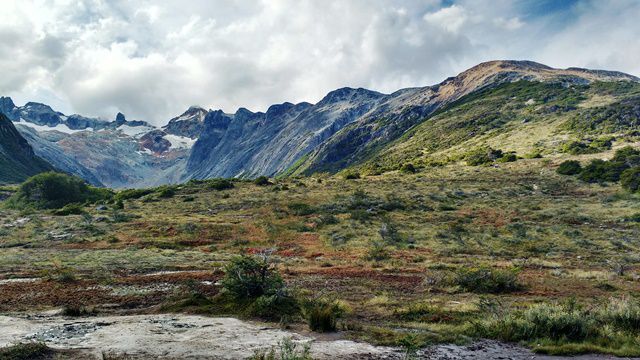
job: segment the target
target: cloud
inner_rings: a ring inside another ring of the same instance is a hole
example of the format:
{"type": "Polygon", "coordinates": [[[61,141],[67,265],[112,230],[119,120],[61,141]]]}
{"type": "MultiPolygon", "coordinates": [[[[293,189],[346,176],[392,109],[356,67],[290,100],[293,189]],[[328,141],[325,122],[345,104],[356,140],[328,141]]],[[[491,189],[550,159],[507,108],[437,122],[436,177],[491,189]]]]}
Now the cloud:
{"type": "Polygon", "coordinates": [[[464,8],[460,6],[456,5],[452,5],[452,6],[441,9],[432,13],[427,13],[424,17],[425,21],[429,22],[446,30],[450,32],[456,33],[460,29],[467,19],[467,16],[464,8]]]}
{"type": "Polygon", "coordinates": [[[287,101],[317,101],[329,91],[342,86],[366,87],[389,93],[401,87],[431,85],[480,62],[497,58],[533,59],[553,66],[594,66],[638,73],[640,69],[634,60],[640,55],[640,46],[634,36],[640,30],[634,19],[640,12],[640,5],[633,1],[618,0],[604,4],[600,2],[568,2],[562,8],[542,1],[537,7],[529,3],[504,0],[407,0],[403,1],[383,0],[195,0],[191,1],[111,0],[9,0],[4,2],[0,20],[0,94],[14,96],[17,102],[31,100],[49,102],[65,111],[112,119],[118,110],[133,118],[161,124],[194,104],[233,112],[240,106],[262,111],[271,104],[287,101]]]}

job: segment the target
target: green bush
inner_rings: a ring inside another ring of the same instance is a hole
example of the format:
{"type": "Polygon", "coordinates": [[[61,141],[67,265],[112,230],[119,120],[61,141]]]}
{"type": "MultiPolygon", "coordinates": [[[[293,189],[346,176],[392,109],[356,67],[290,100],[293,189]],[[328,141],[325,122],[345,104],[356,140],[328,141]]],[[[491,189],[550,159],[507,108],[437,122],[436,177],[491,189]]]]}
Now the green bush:
{"type": "Polygon", "coordinates": [[[211,189],[217,190],[219,191],[233,188],[235,186],[234,185],[230,180],[221,178],[217,178],[215,179],[211,179],[207,181],[207,186],[211,189]]]}
{"type": "Polygon", "coordinates": [[[62,208],[54,211],[53,214],[57,216],[79,215],[86,213],[84,210],[83,206],[79,204],[74,203],[72,204],[68,204],[66,205],[62,208]]]}
{"type": "Polygon", "coordinates": [[[604,138],[599,138],[587,143],[579,141],[572,141],[564,145],[561,149],[562,152],[567,153],[574,155],[598,153],[607,150],[611,149],[613,139],[609,137],[604,138]]]}
{"type": "Polygon", "coordinates": [[[400,170],[402,173],[411,174],[416,173],[417,171],[413,164],[409,163],[407,163],[401,166],[400,170]]]}
{"type": "Polygon", "coordinates": [[[504,154],[501,158],[497,159],[497,162],[503,163],[510,162],[514,162],[518,159],[516,154],[512,153],[506,153],[508,154],[504,154]]]}
{"type": "Polygon", "coordinates": [[[640,191],[640,167],[635,167],[624,170],[620,176],[620,182],[622,187],[632,192],[636,192],[640,191]]]}
{"type": "Polygon", "coordinates": [[[262,186],[274,185],[273,184],[273,183],[269,181],[269,178],[265,176],[260,176],[253,180],[255,185],[262,186]]]}
{"type": "Polygon", "coordinates": [[[564,144],[562,148],[561,149],[562,152],[567,153],[573,155],[587,154],[592,153],[594,149],[590,148],[586,143],[578,141],[571,141],[571,142],[564,144]]]}
{"type": "Polygon", "coordinates": [[[157,196],[160,198],[170,198],[176,195],[176,187],[174,186],[170,186],[166,185],[158,188],[156,192],[157,192],[157,196]]]}
{"type": "Polygon", "coordinates": [[[2,348],[0,348],[0,359],[5,360],[16,360],[39,359],[43,359],[50,358],[53,354],[53,350],[46,346],[44,343],[35,342],[33,343],[23,343],[10,346],[2,348]]]}
{"type": "Polygon", "coordinates": [[[293,203],[288,205],[288,207],[292,214],[296,215],[297,216],[305,216],[310,215],[315,213],[316,209],[309,205],[304,203],[293,203]]]}
{"type": "Polygon", "coordinates": [[[152,189],[127,189],[120,191],[114,196],[114,200],[116,200],[116,202],[121,202],[125,200],[133,199],[137,199],[149,194],[153,193],[155,191],[152,189]]]}
{"type": "Polygon", "coordinates": [[[568,160],[561,163],[556,171],[557,171],[558,174],[565,175],[574,175],[578,174],[582,171],[582,167],[579,161],[572,160],[568,160]]]}
{"type": "Polygon", "coordinates": [[[365,259],[371,261],[382,261],[390,258],[390,254],[386,247],[385,242],[377,240],[371,240],[370,245],[365,256],[365,259]]]}
{"type": "Polygon", "coordinates": [[[640,166],[640,150],[635,149],[630,146],[626,146],[616,151],[611,161],[616,162],[621,162],[631,167],[640,166]]]}
{"type": "Polygon", "coordinates": [[[343,173],[343,177],[345,180],[349,180],[360,179],[361,177],[361,176],[359,172],[350,171],[343,173]]]}
{"type": "Polygon", "coordinates": [[[612,182],[617,182],[620,178],[621,173],[628,168],[626,164],[621,162],[612,162],[599,159],[593,159],[587,166],[586,165],[578,176],[580,180],[591,183],[612,182]]]}
{"type": "Polygon", "coordinates": [[[223,288],[236,298],[241,300],[254,299],[264,295],[272,295],[283,289],[284,283],[281,276],[270,262],[265,258],[245,255],[233,258],[229,264],[225,267],[225,275],[222,281],[223,288]]]}
{"type": "Polygon", "coordinates": [[[475,149],[465,154],[464,158],[468,166],[476,166],[483,165],[491,163],[504,155],[501,150],[497,150],[487,147],[475,149]]]}
{"type": "Polygon", "coordinates": [[[109,190],[92,187],[86,184],[82,179],[61,173],[51,172],[36,175],[28,179],[19,187],[17,192],[6,202],[8,206],[16,208],[59,209],[71,203],[83,203],[109,200],[114,194],[109,190]]]}
{"type": "Polygon", "coordinates": [[[259,317],[262,319],[274,321],[280,321],[284,318],[290,318],[299,314],[300,310],[298,300],[284,288],[283,288],[271,294],[259,296],[249,307],[248,312],[251,315],[259,317]]]}
{"type": "Polygon", "coordinates": [[[479,267],[477,268],[462,268],[457,271],[455,275],[455,283],[465,290],[470,292],[479,293],[505,293],[517,291],[522,289],[522,285],[518,282],[518,273],[517,269],[500,270],[487,267],[479,267]]]}

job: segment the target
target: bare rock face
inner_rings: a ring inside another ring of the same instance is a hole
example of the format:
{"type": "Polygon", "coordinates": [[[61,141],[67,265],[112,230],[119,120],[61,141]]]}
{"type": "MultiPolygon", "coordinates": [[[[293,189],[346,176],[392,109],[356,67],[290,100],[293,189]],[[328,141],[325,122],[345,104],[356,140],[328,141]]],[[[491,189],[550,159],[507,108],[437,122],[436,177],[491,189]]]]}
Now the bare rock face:
{"type": "Polygon", "coordinates": [[[52,166],[37,156],[35,154],[32,148],[24,138],[22,137],[13,124],[4,114],[0,113],[0,183],[14,182],[18,182],[22,181],[28,177],[44,171],[54,170],[52,166]]]}
{"type": "Polygon", "coordinates": [[[204,120],[208,112],[208,111],[200,107],[192,106],[185,112],[179,116],[171,119],[167,125],[163,127],[164,131],[169,134],[195,139],[201,134],[204,128],[204,120]]]}
{"type": "Polygon", "coordinates": [[[165,153],[170,150],[171,146],[171,142],[165,139],[166,133],[161,130],[154,130],[147,133],[140,138],[140,145],[145,149],[147,149],[156,154],[161,154],[165,153]]]}

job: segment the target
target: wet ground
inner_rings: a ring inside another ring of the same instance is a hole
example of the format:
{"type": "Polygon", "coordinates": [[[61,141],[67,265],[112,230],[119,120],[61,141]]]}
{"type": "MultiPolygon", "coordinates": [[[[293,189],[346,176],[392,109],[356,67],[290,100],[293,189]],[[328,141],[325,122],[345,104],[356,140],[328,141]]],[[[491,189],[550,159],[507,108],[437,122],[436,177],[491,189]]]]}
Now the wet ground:
{"type": "MultiPolygon", "coordinates": [[[[382,347],[340,339],[322,340],[312,335],[302,335],[259,323],[247,322],[232,318],[218,318],[173,314],[66,318],[50,312],[32,315],[0,316],[0,347],[22,342],[40,341],[55,349],[75,349],[77,358],[86,359],[122,358],[133,359],[242,359],[250,357],[258,352],[276,348],[283,339],[289,338],[301,348],[308,343],[313,359],[404,359],[401,349],[382,347]]],[[[467,346],[445,345],[435,346],[424,350],[418,354],[418,358],[443,360],[454,359],[564,359],[560,357],[551,357],[537,355],[519,346],[491,341],[480,341],[467,346]]],[[[614,358],[605,356],[589,355],[570,358],[586,360],[614,358]]]]}

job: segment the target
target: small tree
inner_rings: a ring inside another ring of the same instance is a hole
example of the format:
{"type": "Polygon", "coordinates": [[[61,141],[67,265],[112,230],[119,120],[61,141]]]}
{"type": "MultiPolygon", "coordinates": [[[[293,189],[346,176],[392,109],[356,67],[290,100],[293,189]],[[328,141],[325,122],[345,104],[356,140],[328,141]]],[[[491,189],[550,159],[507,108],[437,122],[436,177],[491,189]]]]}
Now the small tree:
{"type": "Polygon", "coordinates": [[[260,257],[246,255],[233,258],[229,264],[225,267],[225,275],[222,281],[223,287],[238,299],[255,299],[264,295],[273,295],[284,287],[283,279],[266,256],[260,257]]]}
{"type": "Polygon", "coordinates": [[[562,163],[561,163],[557,170],[556,170],[558,174],[565,175],[574,175],[579,174],[582,170],[582,168],[580,162],[573,160],[569,160],[562,163]]]}

